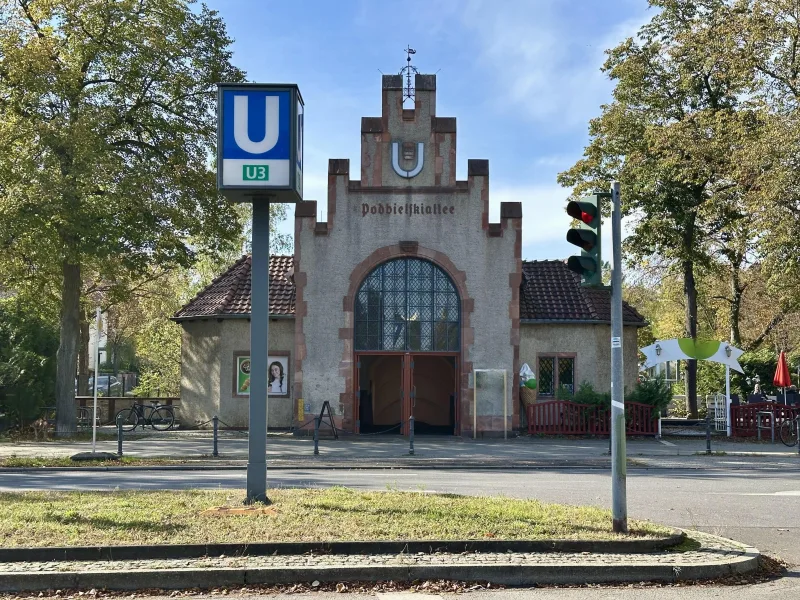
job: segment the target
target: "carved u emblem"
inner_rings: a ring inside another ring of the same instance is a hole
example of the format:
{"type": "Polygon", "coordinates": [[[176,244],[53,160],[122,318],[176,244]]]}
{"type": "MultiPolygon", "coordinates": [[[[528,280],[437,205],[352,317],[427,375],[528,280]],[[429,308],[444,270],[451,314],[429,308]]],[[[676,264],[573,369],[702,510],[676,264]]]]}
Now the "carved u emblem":
{"type": "Polygon", "coordinates": [[[408,171],[401,169],[399,159],[400,146],[399,142],[392,142],[392,165],[395,172],[400,176],[406,178],[412,178],[419,174],[423,167],[423,157],[424,142],[417,142],[417,160],[416,165],[412,170],[408,171]]]}

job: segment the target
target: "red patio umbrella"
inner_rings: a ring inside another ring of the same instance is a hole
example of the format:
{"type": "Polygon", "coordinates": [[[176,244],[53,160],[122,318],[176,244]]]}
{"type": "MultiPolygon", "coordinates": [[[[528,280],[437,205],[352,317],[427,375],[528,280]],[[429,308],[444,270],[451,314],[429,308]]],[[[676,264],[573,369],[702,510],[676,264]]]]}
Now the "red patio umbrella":
{"type": "Polygon", "coordinates": [[[785,388],[791,386],[791,381],[785,353],[781,351],[773,381],[774,385],[784,389],[784,395],[785,393],[785,388]]]}

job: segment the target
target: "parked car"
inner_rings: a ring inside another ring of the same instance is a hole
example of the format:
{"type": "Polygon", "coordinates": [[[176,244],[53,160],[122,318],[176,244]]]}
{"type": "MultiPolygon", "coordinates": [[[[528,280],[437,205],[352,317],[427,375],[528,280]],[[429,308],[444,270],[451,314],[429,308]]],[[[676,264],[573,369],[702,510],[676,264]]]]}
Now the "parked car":
{"type": "MultiPolygon", "coordinates": [[[[115,376],[107,375],[100,375],[98,378],[98,396],[110,396],[115,397],[122,396],[123,389],[122,384],[115,376]]],[[[91,396],[94,394],[94,377],[90,377],[88,381],[88,395],[91,396]]],[[[77,380],[75,386],[75,392],[77,396],[77,380]]]]}

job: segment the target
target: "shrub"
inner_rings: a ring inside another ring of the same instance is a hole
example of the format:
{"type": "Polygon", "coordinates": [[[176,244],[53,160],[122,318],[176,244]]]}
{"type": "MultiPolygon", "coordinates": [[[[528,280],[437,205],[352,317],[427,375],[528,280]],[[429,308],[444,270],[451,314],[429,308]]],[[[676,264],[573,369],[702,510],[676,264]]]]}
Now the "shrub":
{"type": "Polygon", "coordinates": [[[651,379],[646,379],[640,380],[636,387],[626,396],[625,401],[648,405],[653,407],[655,414],[659,413],[668,407],[672,399],[672,392],[669,385],[665,382],[663,376],[658,376],[651,379]]]}

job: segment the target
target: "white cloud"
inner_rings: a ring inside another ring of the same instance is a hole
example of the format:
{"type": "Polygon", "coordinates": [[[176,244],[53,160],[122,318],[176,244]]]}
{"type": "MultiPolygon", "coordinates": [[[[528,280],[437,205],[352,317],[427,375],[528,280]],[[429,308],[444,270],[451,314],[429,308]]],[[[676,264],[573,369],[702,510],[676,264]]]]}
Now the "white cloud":
{"type": "Polygon", "coordinates": [[[599,106],[610,98],[612,84],[600,70],[605,58],[604,51],[632,35],[650,18],[650,14],[629,18],[602,32],[576,31],[575,8],[565,10],[565,3],[555,0],[525,0],[500,2],[485,0],[472,0],[461,9],[462,21],[466,29],[473,32],[478,45],[476,56],[479,64],[495,79],[494,87],[508,92],[495,95],[495,108],[522,114],[549,129],[562,130],[585,125],[588,120],[599,113],[599,106]]]}

